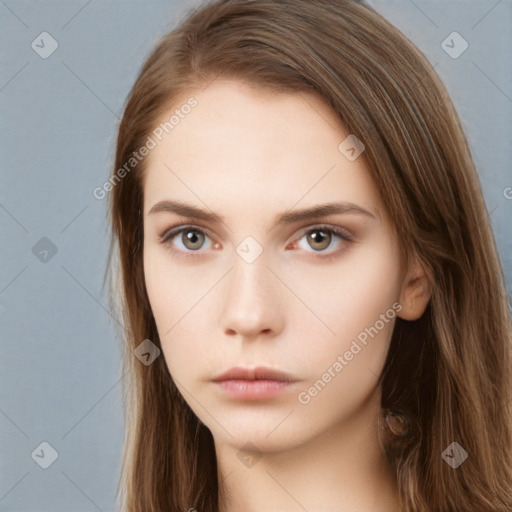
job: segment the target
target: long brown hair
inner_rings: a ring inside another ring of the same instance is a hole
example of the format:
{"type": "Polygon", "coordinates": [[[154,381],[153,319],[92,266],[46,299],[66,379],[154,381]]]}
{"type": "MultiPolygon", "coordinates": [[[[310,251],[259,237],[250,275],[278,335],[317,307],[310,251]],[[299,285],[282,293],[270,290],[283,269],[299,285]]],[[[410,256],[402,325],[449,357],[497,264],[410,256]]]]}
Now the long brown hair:
{"type": "Polygon", "coordinates": [[[133,350],[146,338],[162,349],[145,288],[143,269],[142,178],[147,163],[143,158],[129,169],[125,163],[146,143],[156,124],[188,91],[197,90],[218,77],[239,80],[276,92],[292,93],[313,92],[323,98],[350,133],[355,134],[366,146],[364,157],[397,233],[405,263],[417,256],[428,277],[432,296],[425,313],[416,321],[397,320],[382,378],[382,411],[397,411],[409,420],[409,435],[397,439],[382,432],[385,452],[397,478],[402,510],[410,512],[477,511],[511,512],[512,508],[512,385],[511,326],[503,276],[474,164],[458,117],[445,88],[426,58],[403,34],[363,2],[343,0],[219,0],[190,11],[177,28],[160,40],[146,61],[130,93],[119,128],[109,201],[109,213],[113,233],[109,259],[113,304],[124,317],[123,350],[125,426],[124,454],[118,487],[124,512],[217,511],[220,491],[212,434],[191,411],[176,387],[162,356],[146,367],[134,355],[133,350]],[[447,463],[442,453],[455,442],[467,452],[468,458],[456,469],[447,463]]]}

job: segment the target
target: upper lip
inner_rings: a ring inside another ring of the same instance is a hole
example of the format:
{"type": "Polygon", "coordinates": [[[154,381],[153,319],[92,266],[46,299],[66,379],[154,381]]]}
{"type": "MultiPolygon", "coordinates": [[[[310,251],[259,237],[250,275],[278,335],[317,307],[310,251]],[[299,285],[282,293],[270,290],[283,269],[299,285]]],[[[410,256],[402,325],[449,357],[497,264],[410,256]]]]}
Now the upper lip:
{"type": "Polygon", "coordinates": [[[261,367],[250,368],[244,367],[234,367],[213,379],[216,382],[228,380],[271,380],[285,382],[293,382],[296,380],[290,374],[273,369],[269,367],[261,367]]]}

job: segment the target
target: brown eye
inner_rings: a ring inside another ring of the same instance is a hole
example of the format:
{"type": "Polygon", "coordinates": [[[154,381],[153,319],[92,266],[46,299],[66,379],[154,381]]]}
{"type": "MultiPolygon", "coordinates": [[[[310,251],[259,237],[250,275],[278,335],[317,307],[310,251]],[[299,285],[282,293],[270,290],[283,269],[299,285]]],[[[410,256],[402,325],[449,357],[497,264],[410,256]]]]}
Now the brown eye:
{"type": "Polygon", "coordinates": [[[299,248],[309,253],[314,252],[319,257],[328,257],[330,258],[344,250],[353,240],[352,234],[341,227],[327,226],[320,225],[303,232],[298,244],[299,248]]]}
{"type": "Polygon", "coordinates": [[[202,253],[207,248],[205,242],[208,239],[211,246],[211,240],[207,233],[201,229],[193,227],[180,227],[178,228],[170,229],[160,236],[160,241],[166,246],[179,253],[184,253],[185,255],[194,253],[202,253]]]}
{"type": "Polygon", "coordinates": [[[331,233],[326,230],[316,229],[308,233],[307,237],[307,241],[311,248],[315,250],[320,251],[326,249],[330,245],[332,237],[331,233]]]}
{"type": "Polygon", "coordinates": [[[192,229],[188,229],[183,231],[181,236],[182,242],[185,247],[190,250],[197,250],[201,248],[204,243],[205,238],[204,233],[192,229]]]}

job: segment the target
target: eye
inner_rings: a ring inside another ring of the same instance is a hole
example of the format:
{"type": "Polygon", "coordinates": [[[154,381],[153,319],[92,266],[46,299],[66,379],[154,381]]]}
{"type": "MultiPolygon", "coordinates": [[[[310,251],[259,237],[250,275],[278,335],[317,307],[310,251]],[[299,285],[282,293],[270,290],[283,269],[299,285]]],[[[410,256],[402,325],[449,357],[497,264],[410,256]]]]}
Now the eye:
{"type": "MultiPolygon", "coordinates": [[[[299,240],[299,242],[305,238],[307,244],[313,251],[322,253],[327,252],[331,254],[345,242],[351,242],[352,238],[349,233],[339,228],[324,226],[317,226],[305,232],[299,240]],[[334,251],[324,251],[329,247],[333,248],[334,244],[334,251]],[[337,243],[332,244],[337,241],[337,243]]],[[[306,247],[306,251],[311,252],[306,247]]]]}
{"type": "MultiPolygon", "coordinates": [[[[213,247],[221,247],[218,243],[213,244],[208,232],[200,228],[192,226],[178,226],[167,230],[160,237],[160,242],[169,247],[179,255],[190,256],[194,253],[200,254],[202,249],[206,250],[213,247]],[[208,239],[210,243],[204,244],[208,239]]],[[[307,252],[314,252],[327,256],[333,256],[344,242],[350,242],[353,240],[350,234],[343,229],[331,226],[316,226],[306,231],[299,239],[299,247],[307,252]],[[300,245],[300,242],[305,239],[311,251],[306,247],[300,245]],[[326,249],[333,246],[335,250],[326,251],[326,249]]]]}
{"type": "Polygon", "coordinates": [[[167,245],[176,245],[179,252],[199,252],[199,250],[204,248],[205,241],[208,237],[207,233],[203,230],[195,227],[188,226],[184,226],[177,229],[172,229],[165,232],[160,238],[161,242],[167,245]]]}

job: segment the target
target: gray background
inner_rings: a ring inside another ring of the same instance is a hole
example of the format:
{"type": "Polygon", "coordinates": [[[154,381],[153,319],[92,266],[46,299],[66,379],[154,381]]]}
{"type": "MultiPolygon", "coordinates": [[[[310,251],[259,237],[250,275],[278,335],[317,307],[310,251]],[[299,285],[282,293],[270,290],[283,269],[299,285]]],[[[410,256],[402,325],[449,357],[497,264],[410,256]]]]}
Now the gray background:
{"type": "MultiPolygon", "coordinates": [[[[0,157],[2,165],[0,203],[1,236],[0,299],[2,355],[0,359],[0,511],[114,511],[115,493],[121,455],[122,421],[120,402],[121,376],[115,322],[109,315],[107,297],[102,285],[109,237],[105,215],[106,200],[96,200],[91,192],[107,180],[113,159],[116,130],[127,94],[145,57],[159,37],[172,28],[186,9],[199,1],[26,1],[0,0],[1,45],[0,66],[0,157]],[[45,30],[58,42],[58,49],[44,60],[30,45],[45,30]],[[42,458],[40,444],[46,440],[59,454],[54,463],[45,470],[36,463],[51,455],[47,448],[42,458]]],[[[505,198],[507,187],[512,187],[512,124],[511,27],[512,5],[510,1],[379,1],[369,2],[416,43],[435,66],[451,93],[463,122],[475,158],[510,291],[512,280],[512,251],[510,233],[512,201],[505,198]],[[470,44],[467,50],[455,60],[440,45],[455,30],[470,44]]]]}

